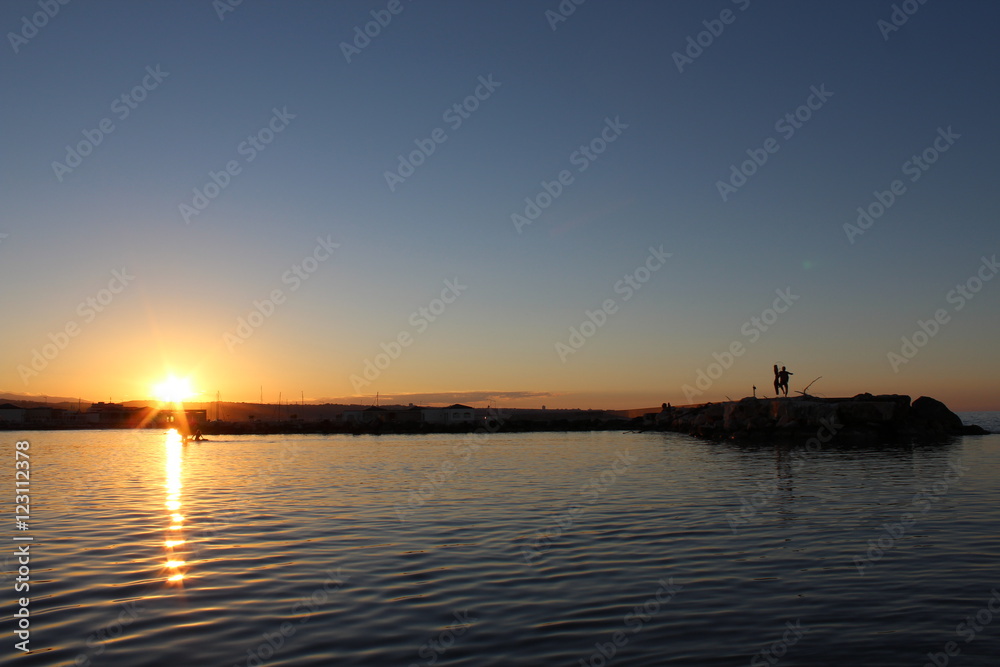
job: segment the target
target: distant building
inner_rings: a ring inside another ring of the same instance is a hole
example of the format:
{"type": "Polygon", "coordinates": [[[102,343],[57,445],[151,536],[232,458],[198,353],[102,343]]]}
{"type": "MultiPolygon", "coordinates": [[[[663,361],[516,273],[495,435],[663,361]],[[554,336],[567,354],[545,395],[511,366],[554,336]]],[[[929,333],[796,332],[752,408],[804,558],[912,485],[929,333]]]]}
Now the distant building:
{"type": "Polygon", "coordinates": [[[188,427],[199,427],[207,422],[207,409],[174,410],[170,409],[164,410],[149,406],[133,407],[121,404],[100,402],[91,405],[86,414],[86,421],[97,426],[107,428],[140,428],[144,427],[163,428],[178,428],[186,431],[188,427]]]}
{"type": "Polygon", "coordinates": [[[342,418],[345,423],[366,424],[373,424],[388,421],[389,410],[376,406],[371,406],[361,410],[348,410],[343,413],[342,418]]]}
{"type": "Polygon", "coordinates": [[[19,407],[10,403],[6,403],[4,404],[0,404],[0,422],[15,423],[23,423],[25,420],[25,409],[19,407]]]}
{"type": "Polygon", "coordinates": [[[471,407],[460,404],[454,404],[444,408],[424,408],[422,412],[425,423],[440,424],[466,424],[475,422],[475,410],[471,407]]]}
{"type": "Polygon", "coordinates": [[[60,408],[38,407],[24,409],[24,421],[29,424],[40,425],[47,425],[63,421],[65,416],[66,410],[60,408]]]}
{"type": "Polygon", "coordinates": [[[418,424],[422,423],[442,425],[468,424],[476,421],[475,410],[468,406],[457,404],[442,408],[423,407],[411,404],[404,408],[386,408],[378,406],[372,406],[359,410],[348,410],[342,413],[342,419],[345,424],[358,424],[367,425],[383,423],[390,424],[418,424]]]}
{"type": "Polygon", "coordinates": [[[424,420],[423,412],[427,409],[423,407],[411,404],[405,409],[395,411],[395,421],[399,423],[422,423],[424,420]]]}
{"type": "Polygon", "coordinates": [[[91,405],[86,412],[86,421],[91,424],[108,428],[122,428],[129,427],[136,428],[143,424],[143,417],[148,416],[148,409],[141,407],[128,407],[121,404],[99,402],[91,405]]]}
{"type": "Polygon", "coordinates": [[[154,408],[142,408],[153,412],[149,425],[154,427],[167,428],[177,428],[184,429],[188,427],[193,427],[197,428],[208,422],[207,409],[163,410],[158,410],[154,408]]]}

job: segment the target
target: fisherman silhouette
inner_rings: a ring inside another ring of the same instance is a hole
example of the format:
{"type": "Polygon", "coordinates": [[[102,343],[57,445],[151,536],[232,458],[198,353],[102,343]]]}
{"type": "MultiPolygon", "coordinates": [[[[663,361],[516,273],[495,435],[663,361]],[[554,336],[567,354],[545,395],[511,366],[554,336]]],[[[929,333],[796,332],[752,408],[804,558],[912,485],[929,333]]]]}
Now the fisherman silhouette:
{"type": "Polygon", "coordinates": [[[780,387],[783,391],[783,395],[787,396],[788,392],[788,388],[789,376],[794,373],[787,371],[785,366],[782,366],[781,370],[777,375],[778,379],[776,381],[780,387]]]}

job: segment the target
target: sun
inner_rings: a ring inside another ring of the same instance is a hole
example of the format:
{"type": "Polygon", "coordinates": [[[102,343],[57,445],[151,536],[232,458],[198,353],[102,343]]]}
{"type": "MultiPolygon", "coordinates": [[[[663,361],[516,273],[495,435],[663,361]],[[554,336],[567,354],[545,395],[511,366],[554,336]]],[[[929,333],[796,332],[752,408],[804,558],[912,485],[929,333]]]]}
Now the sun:
{"type": "Polygon", "coordinates": [[[178,403],[190,398],[195,395],[188,378],[178,378],[174,376],[170,376],[152,387],[154,396],[158,401],[178,403]]]}

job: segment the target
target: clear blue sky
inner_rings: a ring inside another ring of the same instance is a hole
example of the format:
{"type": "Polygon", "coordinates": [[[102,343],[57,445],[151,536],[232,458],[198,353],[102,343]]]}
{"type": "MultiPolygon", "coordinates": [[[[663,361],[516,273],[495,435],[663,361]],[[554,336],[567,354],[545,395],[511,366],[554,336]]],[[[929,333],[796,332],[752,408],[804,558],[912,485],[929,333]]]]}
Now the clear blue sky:
{"type": "Polygon", "coordinates": [[[392,2],[243,2],[221,18],[212,1],[68,3],[34,32],[22,22],[41,11],[38,1],[9,0],[1,5],[3,101],[0,279],[4,317],[0,390],[136,399],[166,373],[190,376],[197,390],[233,400],[276,400],[278,391],[309,399],[412,394],[423,400],[490,394],[509,405],[636,407],[749,395],[753,384],[769,392],[773,362],[794,370],[793,390],[821,375],[813,390],[830,396],[870,391],[933,395],[959,408],[999,408],[995,341],[1000,317],[1000,280],[990,281],[959,310],[947,294],[997,252],[997,126],[1000,5],[990,1],[927,2],[891,32],[892,2],[587,2],[552,27],[559,2],[410,2],[347,60],[342,47],[392,2]],[[844,227],[898,178],[906,189],[880,218],[850,242],[844,227]],[[540,216],[517,230],[511,218],[566,169],[572,180],[540,216]],[[941,308],[948,316],[934,337],[896,368],[888,356],[941,308]],[[180,209],[232,160],[238,171],[207,207],[186,222],[180,209]],[[407,177],[390,188],[385,174],[438,130],[446,139],[407,177]],[[53,166],[105,119],[115,126],[71,172],[53,166]],[[945,152],[915,182],[903,163],[935,144],[940,128],[952,133],[945,152]],[[670,256],[629,299],[621,282],[661,246],[670,256]],[[723,200],[718,187],[751,150],[768,160],[723,200]],[[785,288],[800,298],[756,338],[746,333],[785,288]],[[684,393],[734,342],[744,351],[697,395],[684,393]],[[305,280],[286,273],[317,249],[318,237],[339,245],[305,280]],[[284,299],[242,339],[237,324],[276,289],[284,299]],[[614,311],[577,350],[570,335],[610,298],[614,311]],[[77,305],[99,295],[123,266],[131,277],[99,312],[77,305]],[[609,120],[619,128],[594,161],[572,153],[601,135],[609,120]],[[674,54],[719,28],[708,45],[679,71],[674,54]],[[75,322],[75,335],[44,363],[33,355],[75,322]],[[364,377],[365,365],[401,336],[411,342],[364,377]],[[281,129],[260,152],[242,143],[272,123],[281,129]],[[811,100],[793,134],[777,122],[811,100]],[[479,90],[464,118],[444,113],[479,90]],[[141,102],[114,102],[146,80],[141,102]],[[458,296],[434,303],[457,277],[458,296]],[[434,321],[418,314],[421,307],[439,309],[434,321]]]}

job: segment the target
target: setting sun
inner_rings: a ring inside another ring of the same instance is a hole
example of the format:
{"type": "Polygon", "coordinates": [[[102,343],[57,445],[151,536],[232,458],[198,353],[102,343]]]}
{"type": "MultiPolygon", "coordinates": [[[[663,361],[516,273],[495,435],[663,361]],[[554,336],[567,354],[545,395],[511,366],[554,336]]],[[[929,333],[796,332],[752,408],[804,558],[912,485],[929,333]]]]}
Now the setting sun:
{"type": "Polygon", "coordinates": [[[164,402],[181,402],[190,398],[195,394],[188,379],[170,376],[153,387],[153,396],[158,400],[164,402]]]}

